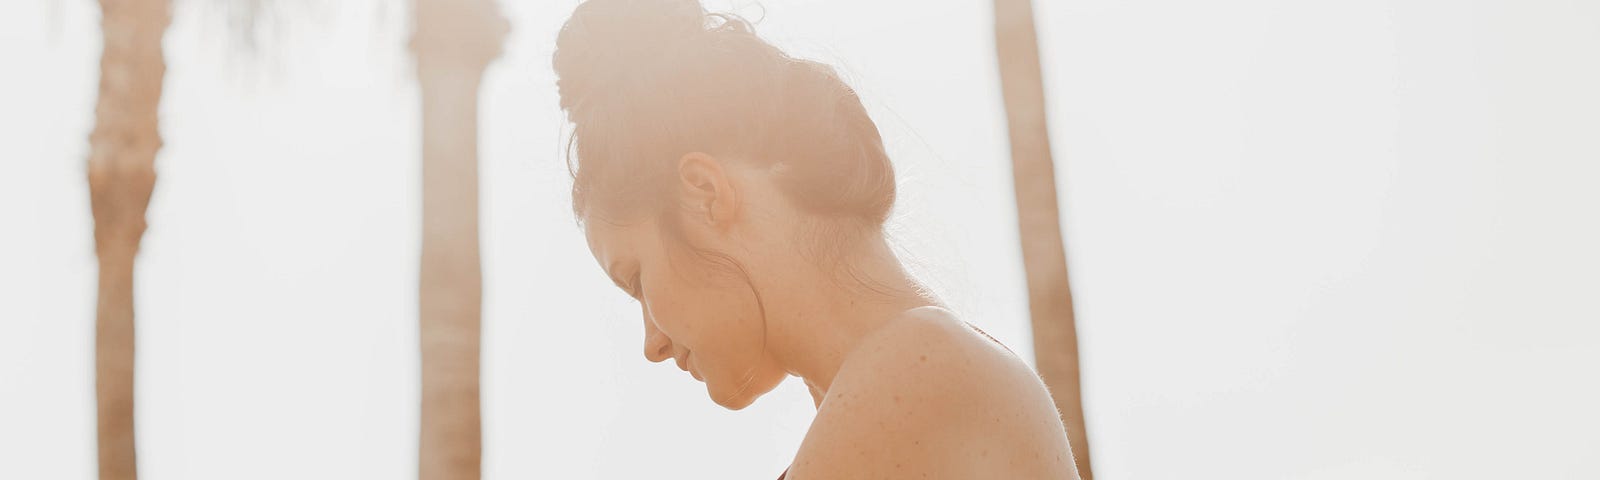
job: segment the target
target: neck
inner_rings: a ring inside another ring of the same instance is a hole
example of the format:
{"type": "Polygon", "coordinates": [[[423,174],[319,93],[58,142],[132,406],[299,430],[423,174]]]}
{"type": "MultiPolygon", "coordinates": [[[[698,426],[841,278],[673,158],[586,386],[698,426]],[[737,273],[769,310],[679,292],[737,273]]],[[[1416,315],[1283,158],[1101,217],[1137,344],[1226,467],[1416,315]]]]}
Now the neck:
{"type": "Polygon", "coordinates": [[[790,272],[806,272],[802,275],[786,275],[790,278],[803,278],[798,288],[784,288],[782,294],[766,298],[769,353],[791,374],[802,377],[810,389],[815,402],[820,406],[841,365],[864,339],[907,310],[936,303],[904,269],[885,240],[875,235],[858,247],[842,254],[837,267],[791,266],[790,272]]]}

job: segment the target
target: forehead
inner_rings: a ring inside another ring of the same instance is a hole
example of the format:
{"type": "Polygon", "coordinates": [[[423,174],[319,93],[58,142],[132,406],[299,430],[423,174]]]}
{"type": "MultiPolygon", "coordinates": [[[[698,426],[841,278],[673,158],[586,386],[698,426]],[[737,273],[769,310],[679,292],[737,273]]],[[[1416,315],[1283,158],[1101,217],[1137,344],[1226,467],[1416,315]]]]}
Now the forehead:
{"type": "Polygon", "coordinates": [[[592,254],[602,268],[608,268],[610,264],[621,261],[634,250],[640,236],[648,232],[641,223],[619,224],[603,221],[584,221],[583,228],[587,244],[592,254]]]}

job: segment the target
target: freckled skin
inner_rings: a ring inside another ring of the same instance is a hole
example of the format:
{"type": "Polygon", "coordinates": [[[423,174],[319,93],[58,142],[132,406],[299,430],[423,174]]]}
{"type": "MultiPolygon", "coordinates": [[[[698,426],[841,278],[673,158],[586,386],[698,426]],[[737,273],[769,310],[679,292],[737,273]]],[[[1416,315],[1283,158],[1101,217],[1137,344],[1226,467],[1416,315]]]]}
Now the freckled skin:
{"type": "Polygon", "coordinates": [[[791,375],[803,378],[819,409],[785,480],[913,478],[940,479],[1077,479],[1064,429],[1042,382],[1030,368],[1003,346],[940,308],[902,267],[878,229],[840,246],[836,264],[851,266],[852,276],[842,277],[804,252],[814,251],[816,216],[798,209],[778,192],[770,170],[747,169],[700,152],[681,158],[676,202],[685,208],[668,210],[666,216],[625,222],[584,222],[592,253],[616,284],[639,300],[645,333],[644,355],[652,362],[673,362],[704,381],[710,400],[730,409],[742,409],[791,375]],[[717,252],[724,266],[715,267],[692,251],[717,252]],[[867,290],[848,281],[871,282],[867,290]]]}
{"type": "Polygon", "coordinates": [[[943,309],[930,308],[913,311],[864,342],[859,351],[844,363],[803,444],[787,480],[851,478],[1022,478],[1077,479],[1064,430],[1044,387],[1035,374],[1015,356],[991,340],[972,331],[943,309]]]}

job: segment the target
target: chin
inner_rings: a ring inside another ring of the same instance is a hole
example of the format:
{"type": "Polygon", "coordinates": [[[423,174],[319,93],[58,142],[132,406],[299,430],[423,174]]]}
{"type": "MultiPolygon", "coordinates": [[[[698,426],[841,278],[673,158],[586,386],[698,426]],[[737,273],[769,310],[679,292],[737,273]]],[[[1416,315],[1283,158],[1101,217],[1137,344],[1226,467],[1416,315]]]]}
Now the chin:
{"type": "Polygon", "coordinates": [[[741,410],[752,404],[757,397],[756,395],[742,395],[722,400],[717,400],[713,398],[713,402],[729,410],[736,411],[741,410]]]}
{"type": "Polygon", "coordinates": [[[707,393],[713,402],[729,410],[737,411],[745,408],[752,404],[761,394],[761,392],[717,392],[708,382],[707,387],[707,393]]]}
{"type": "Polygon", "coordinates": [[[741,391],[738,382],[729,383],[713,382],[707,381],[706,386],[707,393],[714,403],[730,410],[741,410],[752,404],[755,400],[774,389],[779,385],[786,376],[781,374],[772,375],[768,374],[758,374],[759,376],[751,380],[741,391]]]}

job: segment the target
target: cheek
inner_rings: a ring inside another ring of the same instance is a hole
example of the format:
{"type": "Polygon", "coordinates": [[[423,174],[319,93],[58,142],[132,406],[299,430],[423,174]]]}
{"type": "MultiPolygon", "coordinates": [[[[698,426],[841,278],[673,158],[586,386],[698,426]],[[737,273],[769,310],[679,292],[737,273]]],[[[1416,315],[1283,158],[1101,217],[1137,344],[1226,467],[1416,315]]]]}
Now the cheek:
{"type": "Polygon", "coordinates": [[[723,279],[716,278],[693,281],[682,278],[672,278],[670,282],[657,282],[653,290],[648,290],[646,294],[648,308],[658,328],[676,343],[692,350],[706,361],[740,361],[729,356],[743,356],[742,347],[759,347],[762,341],[761,320],[753,296],[743,284],[733,285],[723,279]]]}

